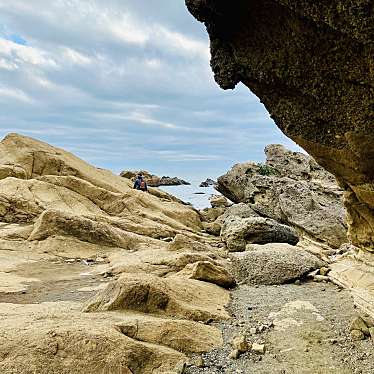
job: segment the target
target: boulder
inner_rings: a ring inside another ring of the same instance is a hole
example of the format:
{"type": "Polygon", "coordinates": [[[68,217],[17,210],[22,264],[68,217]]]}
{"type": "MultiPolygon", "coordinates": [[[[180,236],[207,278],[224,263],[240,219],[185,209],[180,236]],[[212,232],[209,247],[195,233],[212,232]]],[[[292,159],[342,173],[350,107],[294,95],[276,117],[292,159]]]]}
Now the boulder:
{"type": "Polygon", "coordinates": [[[194,279],[212,283],[225,288],[229,288],[234,287],[236,283],[234,277],[223,267],[213,263],[209,261],[199,261],[199,262],[188,264],[183,270],[175,275],[183,277],[190,279],[194,279]]]}
{"type": "Polygon", "coordinates": [[[217,189],[233,201],[247,204],[252,210],[264,217],[268,217],[293,227],[303,236],[338,249],[347,240],[347,229],[343,204],[343,191],[337,186],[334,177],[317,164],[310,156],[297,152],[292,152],[279,145],[268,145],[265,150],[267,157],[266,163],[262,165],[251,163],[237,164],[226,174],[218,178],[217,189]]]}
{"type": "Polygon", "coordinates": [[[231,254],[232,266],[231,270],[237,281],[251,285],[259,284],[266,285],[274,285],[289,282],[304,276],[314,269],[318,269],[325,264],[313,255],[297,247],[286,244],[269,244],[261,245],[251,246],[251,250],[239,253],[231,254]]]}
{"type": "Polygon", "coordinates": [[[222,239],[226,244],[229,251],[234,252],[244,251],[247,244],[252,243],[258,244],[277,243],[288,243],[294,245],[298,243],[299,239],[297,232],[289,226],[283,225],[272,219],[260,217],[240,218],[235,216],[231,217],[230,216],[224,220],[221,233],[222,239]]]}
{"type": "Polygon", "coordinates": [[[209,200],[211,204],[212,208],[222,208],[229,207],[231,204],[224,196],[220,195],[212,195],[209,199],[209,200]]]}
{"type": "Polygon", "coordinates": [[[213,222],[217,220],[217,218],[221,216],[225,213],[226,209],[225,207],[220,207],[216,208],[206,208],[200,211],[201,217],[202,215],[202,220],[208,222],[213,222]]]}

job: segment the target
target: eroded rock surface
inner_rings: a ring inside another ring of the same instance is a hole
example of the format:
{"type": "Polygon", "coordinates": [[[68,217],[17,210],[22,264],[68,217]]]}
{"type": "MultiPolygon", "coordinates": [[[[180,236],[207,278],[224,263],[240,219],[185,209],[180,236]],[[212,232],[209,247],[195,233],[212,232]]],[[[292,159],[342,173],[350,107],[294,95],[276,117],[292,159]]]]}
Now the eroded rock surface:
{"type": "Polygon", "coordinates": [[[234,88],[237,83],[243,82],[260,98],[281,130],[305,149],[324,167],[335,175],[345,192],[345,200],[348,214],[349,236],[356,246],[370,250],[374,249],[374,170],[373,89],[373,81],[374,27],[372,3],[365,1],[354,1],[336,0],[317,5],[311,0],[288,1],[284,0],[249,1],[241,0],[234,3],[209,0],[185,0],[192,14],[206,25],[211,41],[211,64],[217,82],[223,89],[234,88]]]}
{"type": "MultiPolygon", "coordinates": [[[[248,163],[238,164],[224,175],[218,178],[217,189],[233,201],[247,204],[250,209],[262,217],[267,217],[295,228],[301,236],[305,236],[319,242],[324,243],[332,247],[337,248],[347,241],[347,229],[345,221],[345,215],[342,198],[344,193],[338,186],[333,176],[317,164],[310,156],[297,152],[293,152],[280,145],[270,145],[265,148],[266,160],[265,164],[248,163]]],[[[234,209],[231,214],[229,210],[226,215],[237,215],[234,209]]]]}
{"type": "Polygon", "coordinates": [[[205,352],[222,345],[221,332],[214,327],[195,322],[229,318],[224,306],[229,302],[228,291],[219,286],[231,287],[236,282],[226,269],[227,262],[217,245],[219,240],[204,233],[200,213],[165,192],[151,188],[148,194],[133,189],[132,181],[91,165],[65,151],[36,140],[11,133],[0,142],[0,328],[0,371],[6,373],[115,373],[180,373],[188,359],[187,354],[205,352]],[[82,313],[88,298],[92,300],[87,308],[97,313],[82,313]]]}
{"type": "MultiPolygon", "coordinates": [[[[205,23],[211,42],[211,64],[217,82],[223,89],[233,89],[240,81],[250,88],[261,100],[280,129],[313,156],[318,163],[335,175],[344,193],[344,198],[347,214],[348,238],[360,251],[369,252],[373,258],[374,246],[374,157],[373,96],[374,15],[372,2],[364,0],[336,0],[317,3],[311,0],[263,0],[230,2],[209,0],[185,0],[190,12],[200,21],[205,23]]],[[[346,283],[346,270],[343,274],[336,271],[336,278],[346,283]]],[[[356,257],[352,269],[361,267],[360,259],[356,257]]],[[[352,277],[350,282],[356,290],[362,293],[352,277]]],[[[371,267],[370,274],[371,286],[374,282],[374,272],[371,267]]]]}

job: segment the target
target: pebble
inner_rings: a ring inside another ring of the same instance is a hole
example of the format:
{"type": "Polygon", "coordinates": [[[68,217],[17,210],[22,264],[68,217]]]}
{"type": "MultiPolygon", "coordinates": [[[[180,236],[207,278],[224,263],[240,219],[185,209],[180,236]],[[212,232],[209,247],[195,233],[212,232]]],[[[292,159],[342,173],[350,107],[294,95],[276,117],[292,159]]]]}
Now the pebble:
{"type": "Polygon", "coordinates": [[[327,282],[329,281],[329,277],[321,275],[314,275],[313,280],[316,282],[327,282]]]}
{"type": "Polygon", "coordinates": [[[352,330],[351,332],[351,336],[354,341],[364,340],[365,339],[365,335],[362,331],[358,330],[352,330]]]}
{"type": "Polygon", "coordinates": [[[329,273],[330,269],[326,267],[322,267],[319,272],[322,276],[325,276],[329,273]]]}
{"type": "Polygon", "coordinates": [[[257,333],[257,329],[258,328],[254,327],[249,329],[249,333],[252,335],[255,335],[257,333]]]}
{"type": "Polygon", "coordinates": [[[374,342],[374,327],[370,327],[372,328],[369,328],[369,333],[371,337],[371,338],[374,342]]]}
{"type": "Polygon", "coordinates": [[[234,349],[235,350],[236,350],[240,353],[242,353],[247,352],[250,348],[245,336],[244,335],[240,335],[235,337],[234,338],[232,341],[232,345],[234,349]]]}
{"type": "Polygon", "coordinates": [[[240,354],[239,350],[235,349],[232,351],[231,351],[228,357],[231,359],[238,359],[240,354]]]}
{"type": "Polygon", "coordinates": [[[253,343],[252,346],[252,351],[256,352],[254,353],[264,354],[265,352],[265,345],[263,344],[253,343]]]}

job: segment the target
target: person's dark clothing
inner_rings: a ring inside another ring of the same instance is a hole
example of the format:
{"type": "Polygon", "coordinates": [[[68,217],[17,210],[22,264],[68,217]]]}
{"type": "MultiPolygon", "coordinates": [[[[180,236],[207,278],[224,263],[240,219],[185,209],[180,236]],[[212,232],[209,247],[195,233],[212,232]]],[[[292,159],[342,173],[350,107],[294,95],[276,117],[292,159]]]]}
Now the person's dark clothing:
{"type": "Polygon", "coordinates": [[[147,192],[148,190],[147,184],[143,178],[142,177],[138,177],[135,181],[134,186],[133,188],[139,190],[147,192]]]}

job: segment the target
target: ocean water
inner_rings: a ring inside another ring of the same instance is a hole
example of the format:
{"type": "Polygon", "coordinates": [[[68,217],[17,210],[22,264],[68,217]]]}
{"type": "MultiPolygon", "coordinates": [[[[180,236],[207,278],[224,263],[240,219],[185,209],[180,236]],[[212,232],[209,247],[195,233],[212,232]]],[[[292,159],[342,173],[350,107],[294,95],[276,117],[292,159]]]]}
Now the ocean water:
{"type": "Polygon", "coordinates": [[[199,187],[201,180],[198,181],[190,181],[191,185],[169,186],[160,186],[159,188],[168,193],[188,203],[192,204],[194,208],[199,209],[203,209],[211,206],[210,205],[209,198],[213,195],[219,195],[221,194],[212,187],[199,187]],[[204,194],[195,194],[198,192],[204,194]]]}

